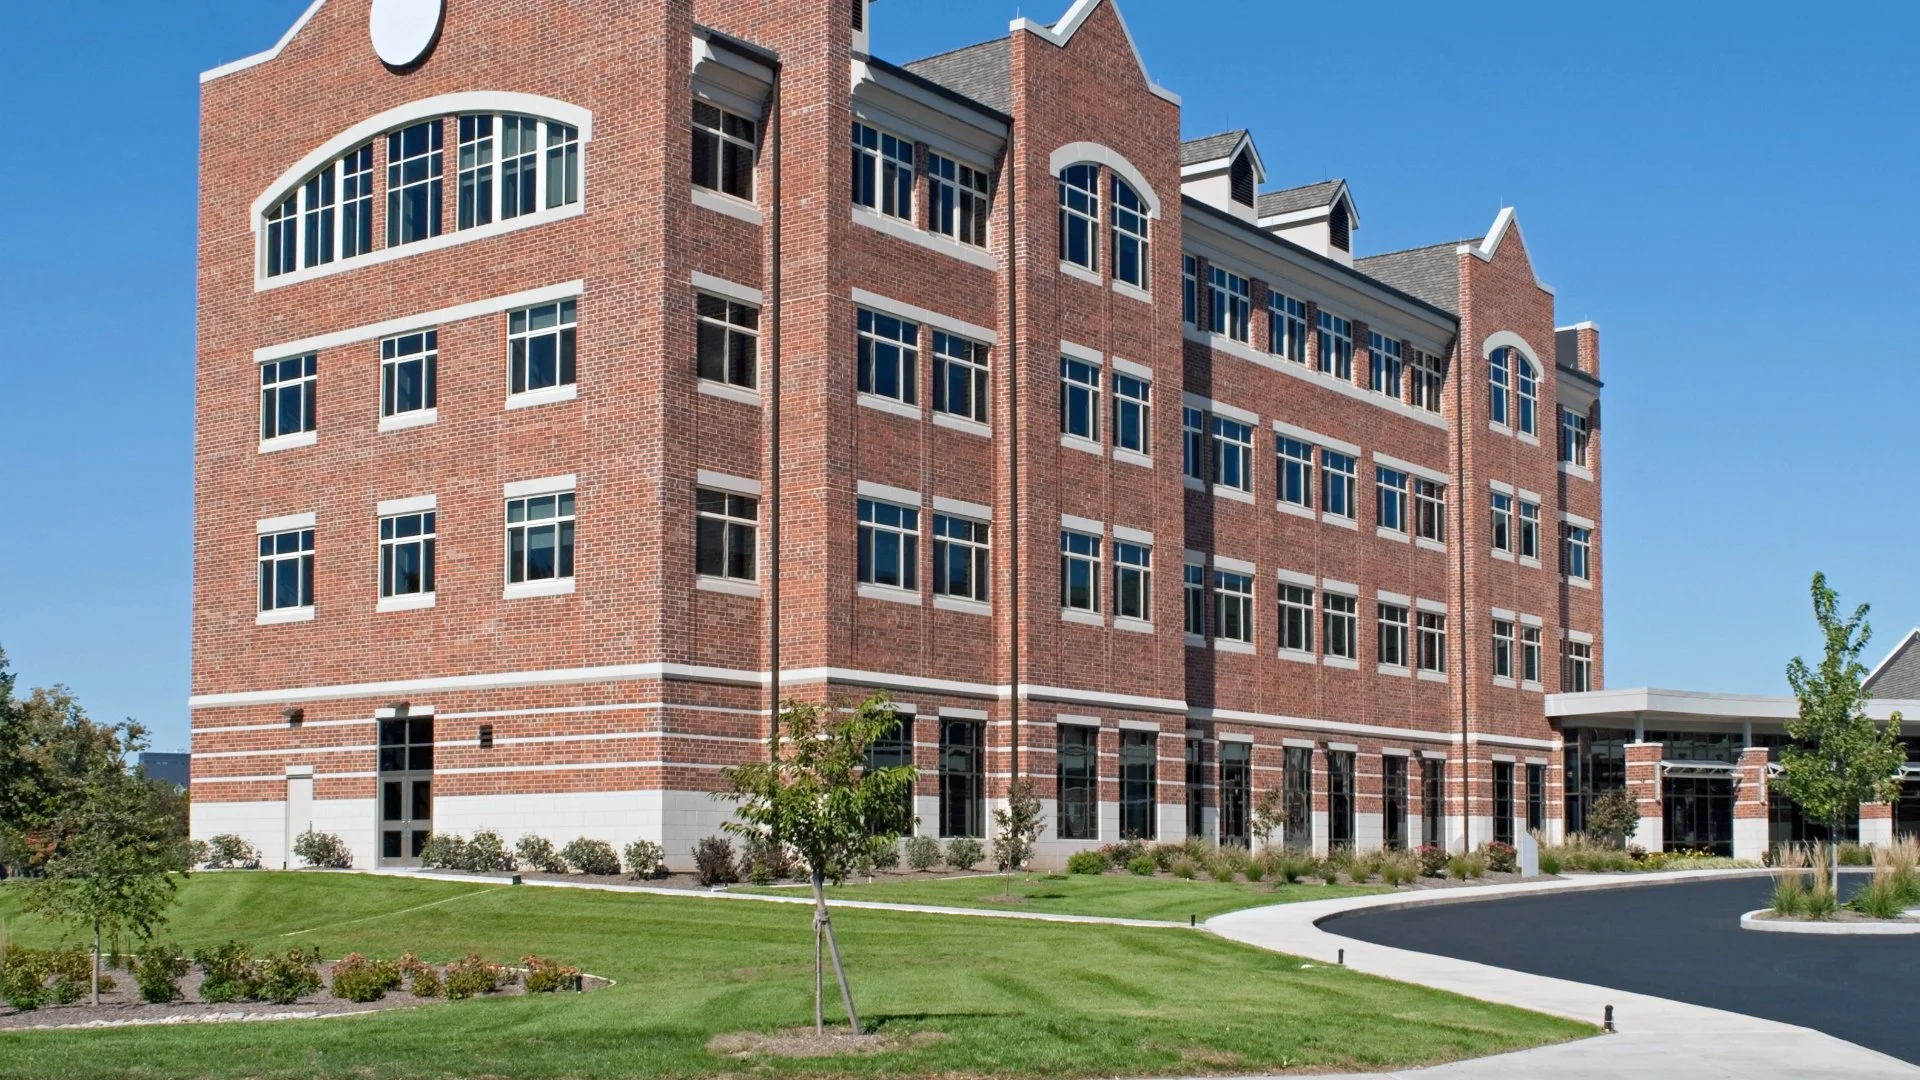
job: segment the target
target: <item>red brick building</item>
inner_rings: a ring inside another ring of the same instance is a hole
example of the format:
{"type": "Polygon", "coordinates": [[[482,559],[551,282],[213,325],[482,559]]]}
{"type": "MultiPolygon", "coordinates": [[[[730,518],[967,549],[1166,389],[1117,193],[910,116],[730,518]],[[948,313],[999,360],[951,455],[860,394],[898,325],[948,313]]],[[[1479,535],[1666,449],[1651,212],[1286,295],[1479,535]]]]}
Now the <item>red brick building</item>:
{"type": "Polygon", "coordinates": [[[1255,794],[1284,789],[1292,844],[1457,844],[1561,825],[1560,737],[1543,713],[1544,694],[1601,685],[1598,331],[1559,325],[1511,209],[1471,240],[1357,258],[1355,198],[1339,180],[1273,191],[1247,132],[1182,141],[1179,97],[1152,82],[1113,0],[1080,0],[1051,27],[1019,19],[1005,37],[898,67],[868,53],[868,4],[714,0],[608,5],[441,0],[318,0],[273,49],[203,76],[193,715],[195,835],[242,832],[276,865],[307,826],[342,834],[362,865],[409,862],[429,830],[661,841],[676,865],[727,813],[710,795],[720,767],[765,753],[774,695],[843,701],[886,690],[908,721],[882,758],[917,763],[920,832],[982,836],[1011,776],[1032,777],[1046,802],[1045,859],[1131,835],[1247,842],[1255,794]]]}

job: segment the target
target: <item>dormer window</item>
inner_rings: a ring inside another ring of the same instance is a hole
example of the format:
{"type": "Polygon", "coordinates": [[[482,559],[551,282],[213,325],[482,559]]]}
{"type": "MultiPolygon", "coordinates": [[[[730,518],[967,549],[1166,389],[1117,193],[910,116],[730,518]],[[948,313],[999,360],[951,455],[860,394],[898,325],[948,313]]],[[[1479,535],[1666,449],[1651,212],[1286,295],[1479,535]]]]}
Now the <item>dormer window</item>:
{"type": "Polygon", "coordinates": [[[1243,152],[1235,157],[1230,167],[1230,195],[1233,201],[1248,207],[1253,207],[1255,203],[1255,176],[1254,169],[1249,153],[1243,152]]]}
{"type": "Polygon", "coordinates": [[[1351,251],[1351,227],[1349,214],[1345,201],[1336,201],[1329,214],[1329,242],[1332,247],[1342,251],[1351,251]]]}

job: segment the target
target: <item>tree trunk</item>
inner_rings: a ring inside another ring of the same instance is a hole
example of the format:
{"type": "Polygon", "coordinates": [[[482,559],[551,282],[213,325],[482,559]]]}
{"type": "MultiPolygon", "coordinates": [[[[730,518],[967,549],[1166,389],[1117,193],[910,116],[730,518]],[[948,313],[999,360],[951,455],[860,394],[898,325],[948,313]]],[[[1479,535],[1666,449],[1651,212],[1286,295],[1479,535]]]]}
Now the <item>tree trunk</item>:
{"type": "Polygon", "coordinates": [[[92,960],[90,976],[90,998],[91,1004],[97,1007],[100,1003],[99,975],[100,963],[100,942],[101,934],[99,920],[95,919],[93,925],[93,939],[92,960]]]}
{"type": "Polygon", "coordinates": [[[815,965],[813,985],[814,1016],[817,1034],[824,1034],[823,989],[823,931],[819,916],[818,908],[816,908],[814,923],[815,951],[815,965]]]}
{"type": "Polygon", "coordinates": [[[824,895],[824,872],[817,868],[812,871],[812,886],[816,903],[816,925],[824,933],[831,956],[852,1032],[857,1036],[862,1033],[853,998],[833,931],[824,895]]]}
{"type": "Polygon", "coordinates": [[[1830,879],[1835,900],[1837,905],[1840,892],[1839,880],[1840,862],[1840,817],[1836,814],[1832,819],[1830,826],[1831,847],[1831,868],[1830,879]]]}

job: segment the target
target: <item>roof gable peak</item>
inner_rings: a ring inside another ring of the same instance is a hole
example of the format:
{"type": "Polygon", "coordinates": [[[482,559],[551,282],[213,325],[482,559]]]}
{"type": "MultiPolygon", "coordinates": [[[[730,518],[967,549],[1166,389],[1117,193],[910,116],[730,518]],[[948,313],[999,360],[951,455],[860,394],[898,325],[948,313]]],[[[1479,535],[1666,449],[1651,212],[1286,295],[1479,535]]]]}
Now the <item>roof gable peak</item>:
{"type": "Polygon", "coordinates": [[[1074,4],[1059,21],[1049,27],[1026,18],[1015,18],[1010,24],[1010,32],[1017,33],[1024,30],[1044,39],[1059,47],[1065,47],[1096,8],[1105,3],[1110,6],[1139,68],[1140,73],[1152,93],[1177,106],[1181,103],[1180,96],[1153,81],[1125,19],[1114,0],[1075,0],[1074,4]]]}

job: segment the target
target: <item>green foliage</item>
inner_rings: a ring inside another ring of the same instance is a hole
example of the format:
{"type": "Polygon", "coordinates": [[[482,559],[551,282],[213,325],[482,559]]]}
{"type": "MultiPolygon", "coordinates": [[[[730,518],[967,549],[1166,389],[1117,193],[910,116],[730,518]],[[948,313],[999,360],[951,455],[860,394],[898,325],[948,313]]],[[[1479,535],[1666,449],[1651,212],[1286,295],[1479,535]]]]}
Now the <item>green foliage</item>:
{"type": "Polygon", "coordinates": [[[1221,853],[1215,853],[1204,864],[1208,873],[1217,882],[1229,882],[1234,881],[1238,873],[1237,867],[1233,859],[1221,853]]]}
{"type": "MultiPolygon", "coordinates": [[[[1108,844],[1099,850],[1107,855],[1111,863],[1116,866],[1125,866],[1134,859],[1147,852],[1147,846],[1143,841],[1135,837],[1126,837],[1117,842],[1108,844]]],[[[1204,856],[1203,852],[1188,852],[1189,856],[1197,859],[1204,856]]]]}
{"type": "Polygon", "coordinates": [[[1150,856],[1140,855],[1129,861],[1126,867],[1130,873],[1140,876],[1152,876],[1157,870],[1157,864],[1150,856]]]}
{"type": "Polygon", "coordinates": [[[553,874],[566,874],[571,869],[552,843],[541,836],[529,834],[519,838],[515,846],[516,861],[521,869],[553,874]]]}
{"type": "Polygon", "coordinates": [[[1259,793],[1253,803],[1250,822],[1252,839],[1262,846],[1272,845],[1275,832],[1282,830],[1286,819],[1284,796],[1280,787],[1271,787],[1259,793]]]}
{"type": "Polygon", "coordinates": [[[357,1003],[371,1002],[383,998],[388,991],[400,989],[402,978],[398,965],[390,961],[374,961],[358,953],[350,953],[334,964],[332,971],[332,993],[336,998],[357,1003]]]}
{"type": "Polygon", "coordinates": [[[1623,848],[1628,837],[1632,836],[1638,828],[1640,820],[1638,801],[1631,792],[1624,788],[1614,788],[1598,796],[1588,809],[1586,822],[1589,835],[1601,840],[1615,849],[1623,848]]]}
{"type": "Polygon", "coordinates": [[[1848,867],[1862,867],[1874,865],[1874,853],[1871,847],[1856,843],[1844,843],[1839,846],[1837,854],[1838,865],[1848,867]]]}
{"type": "Polygon", "coordinates": [[[1483,851],[1457,854],[1450,857],[1448,864],[1448,875],[1457,880],[1467,880],[1482,878],[1489,870],[1489,858],[1483,851]]]}
{"type": "Polygon", "coordinates": [[[134,973],[142,998],[149,1003],[165,1003],[180,999],[182,995],[178,982],[190,970],[190,961],[175,944],[164,942],[150,942],[134,956],[134,973]]]}
{"type": "Polygon", "coordinates": [[[949,840],[944,851],[943,860],[948,867],[955,870],[970,870],[979,864],[985,857],[984,849],[978,840],[967,837],[957,837],[949,840]]]}
{"type": "Polygon", "coordinates": [[[1245,858],[1241,864],[1241,870],[1249,882],[1259,882],[1267,873],[1267,860],[1263,858],[1245,858]]]}
{"type": "Polygon", "coordinates": [[[1283,884],[1297,884],[1301,878],[1317,873],[1318,863],[1309,852],[1287,848],[1282,848],[1272,857],[1272,864],[1276,878],[1283,884]]]}
{"type": "Polygon", "coordinates": [[[220,834],[213,837],[209,844],[207,864],[216,869],[258,868],[259,858],[257,850],[242,837],[236,834],[220,834]]]}
{"type": "Polygon", "coordinates": [[[517,866],[512,854],[507,850],[503,839],[499,833],[491,830],[479,830],[465,845],[459,864],[460,869],[479,872],[511,871],[517,866]]]}
{"type": "Polygon", "coordinates": [[[1796,872],[1777,875],[1774,879],[1769,905],[1771,911],[1782,918],[1796,918],[1803,915],[1806,907],[1807,889],[1802,875],[1796,872]]]}
{"type": "Polygon", "coordinates": [[[881,837],[872,837],[868,857],[872,869],[883,870],[897,870],[901,864],[901,847],[897,838],[881,837]]]}
{"type": "Polygon", "coordinates": [[[1414,852],[1418,863],[1418,874],[1423,877],[1444,877],[1449,869],[1450,855],[1444,846],[1436,845],[1423,845],[1414,852]]]}
{"type": "Polygon", "coordinates": [[[301,998],[317,993],[322,988],[322,980],[316,968],[320,958],[317,949],[305,950],[296,946],[281,955],[266,954],[259,962],[256,995],[267,1001],[284,1005],[293,1004],[301,998]]]}
{"type": "MultiPolygon", "coordinates": [[[[783,843],[776,842],[769,836],[753,833],[742,836],[739,874],[748,881],[763,885],[795,877],[796,870],[793,852],[783,843]]],[[[865,852],[855,855],[856,864],[865,852]]]]}
{"type": "Polygon", "coordinates": [[[425,999],[438,998],[444,993],[443,981],[439,970],[430,966],[423,966],[413,973],[409,981],[409,990],[416,997],[425,999]]]}
{"type": "Polygon", "coordinates": [[[31,1011],[51,1001],[52,996],[45,983],[49,967],[47,953],[14,945],[0,952],[0,998],[19,1011],[31,1011]]]}
{"type": "Polygon", "coordinates": [[[708,836],[697,842],[693,850],[698,884],[705,887],[721,886],[736,883],[739,879],[732,843],[727,838],[719,836],[708,836]]]}
{"type": "Polygon", "coordinates": [[[1111,865],[1104,853],[1096,850],[1081,850],[1070,855],[1067,862],[1068,874],[1096,875],[1105,873],[1111,865]]]}
{"type": "Polygon", "coordinates": [[[498,990],[506,983],[509,973],[501,966],[487,961],[475,953],[470,955],[447,966],[444,975],[444,991],[449,1000],[462,1000],[498,990]]]}
{"type": "Polygon", "coordinates": [[[1903,915],[1905,908],[1902,896],[1889,880],[1877,876],[1858,891],[1846,906],[1857,913],[1878,919],[1895,919],[1903,915]]]}
{"type": "Polygon", "coordinates": [[[938,866],[941,860],[941,850],[937,839],[930,836],[916,835],[906,839],[904,846],[905,859],[909,868],[916,871],[929,871],[938,866]]]}
{"type": "Polygon", "coordinates": [[[423,867],[433,869],[464,869],[468,862],[466,841],[455,833],[434,832],[422,846],[419,858],[423,867]]]}
{"type": "Polygon", "coordinates": [[[211,1003],[223,1003],[257,997],[260,979],[259,965],[254,961],[251,946],[237,941],[230,941],[222,945],[203,948],[195,951],[192,959],[202,967],[204,975],[200,991],[202,999],[211,1003]]]}
{"type": "Polygon", "coordinates": [[[996,869],[1007,875],[1026,866],[1044,829],[1041,804],[1030,781],[1023,778],[1011,783],[1005,804],[994,810],[995,826],[993,853],[996,869]]]}
{"type": "Polygon", "coordinates": [[[1560,874],[1563,868],[1563,863],[1559,855],[1550,850],[1542,848],[1539,858],[1539,868],[1542,874],[1551,876],[1560,874]]]}
{"type": "Polygon", "coordinates": [[[619,858],[612,845],[606,841],[581,837],[569,842],[558,854],[575,872],[591,875],[608,876],[619,875],[621,868],[619,858]]]}
{"type": "Polygon", "coordinates": [[[1186,855],[1181,855],[1173,860],[1169,872],[1177,878],[1190,881],[1196,879],[1200,871],[1200,865],[1195,859],[1186,855]]]}
{"type": "Polygon", "coordinates": [[[524,986],[528,993],[551,993],[563,991],[578,991],[581,987],[581,973],[579,969],[563,965],[555,961],[529,955],[524,958],[522,963],[525,968],[524,986]]]}
{"type": "Polygon", "coordinates": [[[624,860],[630,877],[638,879],[652,879],[665,876],[665,853],[661,845],[647,840],[639,840],[627,845],[624,851],[624,860]]]}
{"type": "Polygon", "coordinates": [[[1485,857],[1488,871],[1500,873],[1516,873],[1518,868],[1517,853],[1513,846],[1497,841],[1489,841],[1481,846],[1480,851],[1485,857]]]}
{"type": "Polygon", "coordinates": [[[1385,884],[1392,886],[1410,885],[1417,880],[1420,870],[1419,858],[1412,852],[1403,850],[1382,853],[1379,863],[1379,875],[1385,884]]]}
{"type": "Polygon", "coordinates": [[[309,865],[323,868],[344,869],[352,867],[352,854],[345,842],[336,834],[316,832],[310,828],[297,838],[293,847],[293,854],[309,865]]]}

